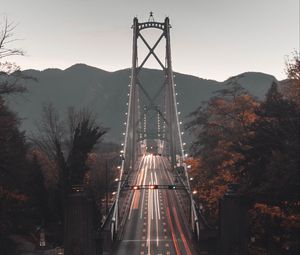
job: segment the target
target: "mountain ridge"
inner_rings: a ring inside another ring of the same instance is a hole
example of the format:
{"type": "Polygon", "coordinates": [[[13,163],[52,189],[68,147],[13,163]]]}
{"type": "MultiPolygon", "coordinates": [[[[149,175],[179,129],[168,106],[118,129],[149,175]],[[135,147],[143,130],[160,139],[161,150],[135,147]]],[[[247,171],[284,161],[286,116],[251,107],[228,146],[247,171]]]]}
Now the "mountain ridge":
{"type": "MultiPolygon", "coordinates": [[[[63,70],[56,68],[48,68],[41,71],[33,69],[29,69],[22,71],[27,75],[35,77],[37,81],[25,80],[24,85],[29,91],[26,95],[26,101],[20,97],[8,101],[13,110],[17,112],[22,119],[22,128],[27,131],[33,131],[35,122],[39,121],[41,115],[42,105],[51,102],[61,113],[65,112],[68,107],[73,106],[77,108],[87,107],[92,109],[99,117],[104,126],[110,128],[109,132],[106,136],[106,141],[120,142],[124,131],[124,126],[127,97],[130,80],[130,69],[127,68],[111,72],[103,70],[99,68],[80,63],[71,66],[63,70]]],[[[174,80],[177,85],[175,90],[178,94],[179,109],[182,113],[182,121],[203,102],[209,100],[216,90],[221,89],[229,79],[221,82],[210,79],[205,79],[192,75],[174,72],[174,80]]],[[[259,72],[245,72],[238,75],[240,84],[257,98],[262,99],[272,83],[276,78],[271,75],[259,72]]],[[[151,91],[155,92],[156,88],[153,84],[159,85],[163,83],[164,76],[161,70],[153,69],[144,69],[141,73],[141,79],[144,85],[151,91]]]]}

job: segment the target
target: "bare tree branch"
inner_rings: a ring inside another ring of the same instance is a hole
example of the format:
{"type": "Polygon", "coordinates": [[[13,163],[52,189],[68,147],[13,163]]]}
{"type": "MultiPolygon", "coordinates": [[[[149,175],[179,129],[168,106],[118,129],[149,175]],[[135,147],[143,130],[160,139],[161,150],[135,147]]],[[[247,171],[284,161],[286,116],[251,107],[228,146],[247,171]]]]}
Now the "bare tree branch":
{"type": "Polygon", "coordinates": [[[14,35],[13,31],[15,30],[16,26],[13,22],[8,22],[7,18],[6,18],[3,25],[0,22],[0,59],[11,56],[16,55],[24,55],[24,51],[21,49],[15,48],[11,48],[7,46],[11,44],[11,43],[17,40],[18,39],[12,39],[14,35]]]}
{"type": "Polygon", "coordinates": [[[14,31],[16,26],[13,22],[9,22],[6,18],[2,24],[0,21],[0,96],[5,95],[17,94],[26,92],[27,90],[22,83],[25,79],[35,79],[32,77],[26,76],[20,71],[20,67],[14,63],[7,61],[2,61],[6,58],[17,55],[22,56],[24,55],[24,51],[18,48],[11,47],[12,43],[18,39],[14,39],[14,31]]]}

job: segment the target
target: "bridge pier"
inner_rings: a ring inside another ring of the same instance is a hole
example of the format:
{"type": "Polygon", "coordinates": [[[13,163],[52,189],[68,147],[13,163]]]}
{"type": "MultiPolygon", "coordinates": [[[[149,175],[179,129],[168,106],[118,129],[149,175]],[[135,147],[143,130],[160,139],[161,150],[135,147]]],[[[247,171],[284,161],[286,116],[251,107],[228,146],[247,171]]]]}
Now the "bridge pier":
{"type": "Polygon", "coordinates": [[[247,227],[246,218],[246,213],[247,209],[243,197],[237,193],[237,185],[231,184],[233,185],[229,185],[229,189],[221,200],[219,205],[220,211],[219,240],[219,244],[218,255],[226,255],[247,254],[247,242],[246,238],[247,236],[246,225],[247,227]]]}
{"type": "Polygon", "coordinates": [[[85,192],[77,192],[79,193],[70,194],[67,199],[66,203],[65,218],[64,245],[65,255],[96,255],[100,254],[100,241],[96,236],[95,221],[94,208],[92,199],[88,198],[85,192]],[[97,239],[98,239],[98,243],[96,243],[97,239]]]}
{"type": "Polygon", "coordinates": [[[99,253],[104,255],[106,254],[110,254],[112,253],[113,243],[112,239],[111,238],[111,231],[109,230],[103,230],[101,233],[101,241],[102,253],[99,253]]]}

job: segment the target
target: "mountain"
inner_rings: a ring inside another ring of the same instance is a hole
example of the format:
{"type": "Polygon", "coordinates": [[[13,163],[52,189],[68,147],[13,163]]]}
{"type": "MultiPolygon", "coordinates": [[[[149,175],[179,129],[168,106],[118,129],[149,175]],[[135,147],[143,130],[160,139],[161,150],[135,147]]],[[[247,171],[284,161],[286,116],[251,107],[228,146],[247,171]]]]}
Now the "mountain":
{"type": "MultiPolygon", "coordinates": [[[[106,137],[106,141],[121,142],[121,134],[124,130],[125,113],[127,110],[128,93],[130,78],[130,69],[126,69],[113,72],[109,72],[83,64],[76,64],[64,70],[56,69],[47,69],[42,71],[32,70],[25,70],[24,74],[35,77],[38,81],[26,80],[24,83],[29,92],[21,97],[14,97],[9,99],[9,103],[12,109],[17,112],[22,120],[22,128],[27,131],[31,132],[35,130],[35,124],[40,120],[42,105],[51,102],[58,109],[62,116],[69,106],[74,106],[78,109],[84,107],[91,108],[97,115],[104,126],[110,129],[106,137]]],[[[174,72],[175,78],[177,97],[179,104],[178,108],[182,112],[181,116],[183,123],[188,114],[195,110],[202,102],[208,100],[213,94],[213,92],[226,86],[228,81],[220,82],[203,79],[190,75],[183,74],[174,72]]],[[[257,98],[262,99],[275,78],[269,74],[250,72],[239,74],[239,83],[257,98]]],[[[162,70],[146,69],[141,72],[141,80],[144,80],[143,84],[149,91],[157,89],[150,84],[162,84],[163,77],[162,70]]]]}

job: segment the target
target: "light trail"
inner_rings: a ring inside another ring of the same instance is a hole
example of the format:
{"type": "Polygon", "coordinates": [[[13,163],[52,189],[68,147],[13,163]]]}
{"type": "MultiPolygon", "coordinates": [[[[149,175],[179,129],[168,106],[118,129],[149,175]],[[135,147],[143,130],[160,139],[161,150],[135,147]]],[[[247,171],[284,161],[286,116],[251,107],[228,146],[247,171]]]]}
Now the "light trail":
{"type": "Polygon", "coordinates": [[[179,221],[178,215],[175,207],[173,207],[173,213],[177,227],[180,233],[181,238],[183,242],[185,248],[185,252],[186,251],[188,255],[192,255],[191,251],[187,243],[187,241],[184,235],[181,225],[179,221]]]}
{"type": "Polygon", "coordinates": [[[181,254],[179,248],[178,243],[176,238],[174,229],[173,224],[171,219],[169,206],[167,206],[166,209],[167,213],[167,217],[169,225],[171,232],[171,234],[173,242],[175,249],[177,255],[180,255],[181,254]]]}
{"type": "Polygon", "coordinates": [[[149,217],[150,211],[154,210],[153,209],[153,204],[150,202],[152,201],[151,196],[152,193],[149,189],[148,196],[148,218],[147,216],[148,221],[147,242],[148,254],[151,255],[151,218],[149,217]]]}
{"type": "MultiPolygon", "coordinates": [[[[160,212],[160,208],[158,194],[158,190],[155,190],[156,197],[156,201],[155,199],[157,205],[158,211],[157,209],[158,213],[158,218],[160,221],[161,217],[160,212]]],[[[156,185],[158,182],[156,172],[154,172],[155,180],[156,185]]]]}

